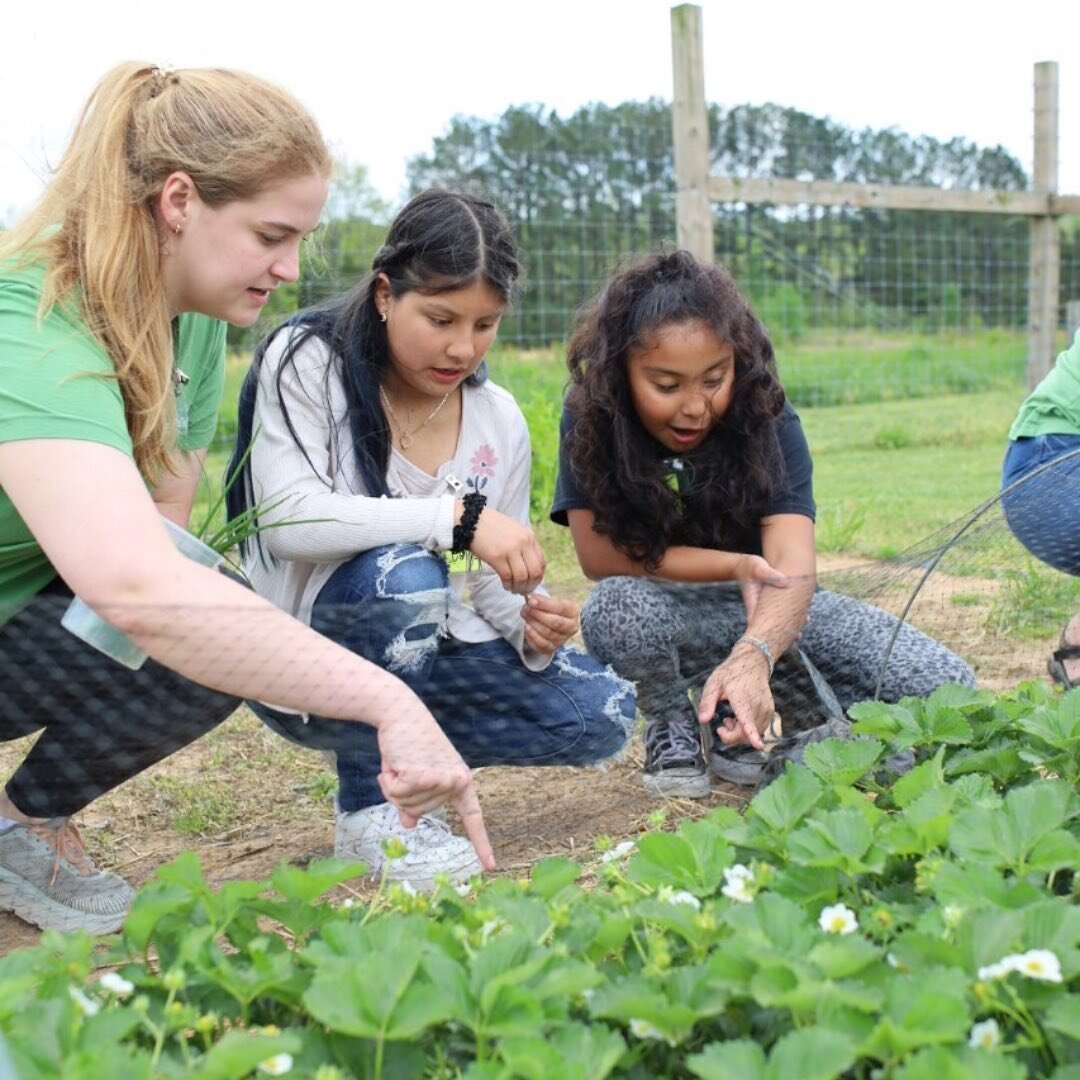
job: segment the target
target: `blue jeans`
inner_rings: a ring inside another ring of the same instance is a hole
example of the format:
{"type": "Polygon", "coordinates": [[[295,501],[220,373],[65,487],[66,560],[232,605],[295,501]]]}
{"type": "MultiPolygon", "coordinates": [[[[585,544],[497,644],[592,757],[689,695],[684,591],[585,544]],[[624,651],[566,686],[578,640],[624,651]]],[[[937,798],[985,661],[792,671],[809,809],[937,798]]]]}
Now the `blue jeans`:
{"type": "MultiPolygon", "coordinates": [[[[418,545],[391,545],[365,551],[339,567],[320,592],[313,609],[312,626],[321,633],[401,678],[423,701],[468,765],[587,765],[613,756],[625,745],[636,717],[633,687],[580,650],[563,646],[543,671],[530,671],[505,639],[471,645],[445,636],[450,594],[446,562],[418,545]]],[[[253,710],[276,732],[305,746],[336,752],[340,809],[349,812],[385,801],[377,782],[381,766],[374,727],[317,716],[304,720],[251,702],[253,710]]]]}
{"type": "Polygon", "coordinates": [[[1067,574],[1080,576],[1080,452],[1080,435],[1049,434],[1010,441],[1004,460],[1002,479],[1002,506],[1009,528],[1021,543],[1038,559],[1067,574]]]}

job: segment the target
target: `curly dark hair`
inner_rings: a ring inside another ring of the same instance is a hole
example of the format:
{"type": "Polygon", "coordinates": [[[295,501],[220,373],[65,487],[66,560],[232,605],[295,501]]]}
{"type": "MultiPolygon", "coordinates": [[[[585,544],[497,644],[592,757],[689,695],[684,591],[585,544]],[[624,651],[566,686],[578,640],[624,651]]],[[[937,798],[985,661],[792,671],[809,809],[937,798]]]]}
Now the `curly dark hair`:
{"type": "Polygon", "coordinates": [[[567,360],[572,380],[566,402],[574,420],[564,440],[569,467],[595,515],[595,531],[610,537],[616,548],[654,572],[668,547],[678,544],[738,551],[757,550],[759,521],[775,486],[780,452],[773,421],[784,407],[785,395],[777,375],[773,349],[764,328],[724,266],[703,264],[684,250],[656,253],[619,271],[580,316],[568,346],[567,360]],[[627,363],[632,350],[649,348],[654,335],[664,327],[692,322],[704,323],[734,351],[734,380],[730,405],[699,446],[682,457],[690,488],[680,496],[667,485],[670,455],[647,433],[632,404],[627,363]]]}

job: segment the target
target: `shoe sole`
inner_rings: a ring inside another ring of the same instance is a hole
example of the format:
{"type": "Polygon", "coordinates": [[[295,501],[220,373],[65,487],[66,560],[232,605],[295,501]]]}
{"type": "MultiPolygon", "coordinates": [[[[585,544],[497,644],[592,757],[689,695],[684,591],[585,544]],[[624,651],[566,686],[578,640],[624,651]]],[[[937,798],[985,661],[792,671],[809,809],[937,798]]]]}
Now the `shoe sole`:
{"type": "Polygon", "coordinates": [[[23,878],[0,867],[0,911],[10,911],[24,921],[45,930],[73,931],[83,930],[93,935],[112,933],[120,929],[127,914],[95,915],[78,911],[58,903],[37,889],[23,878]]]}
{"type": "Polygon", "coordinates": [[[676,770],[668,770],[653,774],[644,773],[642,779],[643,785],[648,793],[658,797],[671,798],[702,798],[711,795],[711,785],[708,773],[704,771],[676,770]]]}
{"type": "MultiPolygon", "coordinates": [[[[432,892],[436,886],[436,878],[445,875],[453,885],[463,884],[484,870],[478,858],[473,854],[452,866],[442,865],[430,870],[407,871],[392,864],[387,872],[387,880],[393,882],[406,883],[419,892],[432,892]]],[[[377,881],[382,875],[384,865],[380,862],[377,869],[373,869],[371,861],[354,852],[338,849],[335,845],[335,856],[346,861],[361,862],[368,867],[367,877],[377,881]]]]}
{"type": "Polygon", "coordinates": [[[389,881],[406,883],[418,892],[428,893],[434,891],[437,885],[436,877],[446,877],[452,885],[459,885],[467,883],[471,878],[482,873],[483,868],[480,862],[476,860],[455,870],[443,867],[433,873],[409,874],[404,872],[399,876],[394,874],[392,869],[387,876],[389,881]]]}
{"type": "Polygon", "coordinates": [[[738,786],[751,787],[757,785],[761,778],[768,760],[767,756],[759,754],[755,758],[733,758],[714,753],[710,758],[710,770],[720,779],[738,786]]]}

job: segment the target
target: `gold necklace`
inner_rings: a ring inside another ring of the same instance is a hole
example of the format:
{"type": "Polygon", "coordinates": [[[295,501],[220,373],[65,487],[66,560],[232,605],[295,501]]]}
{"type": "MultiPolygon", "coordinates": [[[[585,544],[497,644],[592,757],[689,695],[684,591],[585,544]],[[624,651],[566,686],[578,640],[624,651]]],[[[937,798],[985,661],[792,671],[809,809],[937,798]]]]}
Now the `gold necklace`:
{"type": "Polygon", "coordinates": [[[411,431],[407,431],[393,408],[383,388],[380,384],[379,392],[382,400],[388,412],[398,429],[399,435],[399,444],[402,450],[407,451],[413,443],[415,436],[434,419],[443,407],[453,392],[448,392],[438,403],[429,415],[411,431]]]}

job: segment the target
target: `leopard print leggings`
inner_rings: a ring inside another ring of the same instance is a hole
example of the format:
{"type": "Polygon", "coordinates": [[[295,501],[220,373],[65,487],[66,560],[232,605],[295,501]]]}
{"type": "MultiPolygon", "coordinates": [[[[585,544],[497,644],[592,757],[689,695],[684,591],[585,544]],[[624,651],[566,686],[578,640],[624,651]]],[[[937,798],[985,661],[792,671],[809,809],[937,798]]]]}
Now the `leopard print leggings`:
{"type": "MultiPolygon", "coordinates": [[[[675,717],[690,709],[687,691],[700,688],[713,668],[722,661],[746,626],[741,593],[735,584],[686,585],[632,577],[612,577],[599,582],[584,603],[581,622],[584,641],[591,654],[637,685],[637,703],[646,720],[675,717]]],[[[898,628],[895,616],[859,600],[821,589],[813,596],[809,621],[798,641],[803,651],[830,684],[844,710],[856,702],[873,698],[881,676],[880,700],[894,702],[905,696],[925,696],[946,682],[975,687],[974,671],[966,662],[932,638],[906,623],[898,628]],[[883,677],[882,664],[895,631],[896,635],[883,677]]]]}

